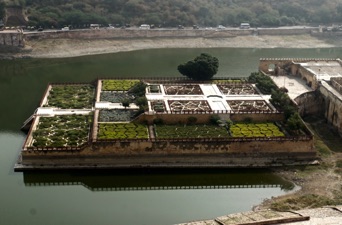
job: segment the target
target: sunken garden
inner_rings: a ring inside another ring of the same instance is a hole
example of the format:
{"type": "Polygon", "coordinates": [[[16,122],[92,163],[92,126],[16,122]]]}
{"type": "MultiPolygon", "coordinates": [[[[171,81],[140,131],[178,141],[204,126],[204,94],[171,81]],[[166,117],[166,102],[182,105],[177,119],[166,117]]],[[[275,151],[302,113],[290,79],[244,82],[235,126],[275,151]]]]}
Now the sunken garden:
{"type": "Polygon", "coordinates": [[[39,107],[26,123],[31,124],[15,170],[39,169],[86,168],[182,167],[261,167],[305,164],[317,157],[313,146],[313,136],[299,116],[293,116],[297,107],[288,99],[286,103],[293,111],[291,115],[284,114],[284,102],[280,102],[286,94],[276,90],[272,95],[262,93],[267,87],[259,88],[261,84],[244,80],[218,79],[200,82],[166,77],[164,80],[142,79],[101,79],[91,84],[52,84],[48,86],[39,107]]]}

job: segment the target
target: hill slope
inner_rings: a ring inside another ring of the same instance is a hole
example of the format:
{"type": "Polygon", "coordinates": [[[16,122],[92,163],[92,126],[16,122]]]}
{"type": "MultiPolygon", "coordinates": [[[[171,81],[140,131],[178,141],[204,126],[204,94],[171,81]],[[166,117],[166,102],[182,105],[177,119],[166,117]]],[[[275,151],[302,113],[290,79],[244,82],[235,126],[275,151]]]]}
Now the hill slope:
{"type": "Polygon", "coordinates": [[[176,26],[180,24],[191,27],[194,23],[203,26],[217,26],[219,23],[227,26],[235,26],[243,22],[249,22],[253,26],[275,26],[305,24],[328,24],[342,22],[342,2],[339,0],[289,0],[285,1],[275,0],[262,0],[258,1],[242,0],[214,0],[210,1],[204,0],[124,0],[62,0],[58,1],[50,0],[5,0],[7,7],[18,6],[23,7],[29,19],[30,25],[41,25],[47,27],[61,27],[65,25],[72,25],[76,27],[84,26],[84,24],[96,23],[105,24],[125,24],[138,25],[143,23],[154,24],[158,26],[176,26]]]}

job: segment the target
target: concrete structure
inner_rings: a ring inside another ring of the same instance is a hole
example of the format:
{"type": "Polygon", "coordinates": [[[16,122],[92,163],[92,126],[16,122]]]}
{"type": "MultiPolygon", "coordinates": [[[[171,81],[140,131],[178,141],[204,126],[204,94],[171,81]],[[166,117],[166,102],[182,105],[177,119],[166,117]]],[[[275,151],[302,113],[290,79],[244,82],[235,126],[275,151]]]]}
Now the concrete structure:
{"type": "Polygon", "coordinates": [[[263,59],[260,59],[259,70],[264,73],[272,76],[272,78],[279,87],[286,87],[289,91],[289,96],[298,104],[301,114],[304,115],[322,114],[327,119],[328,123],[332,124],[342,136],[342,94],[341,90],[342,70],[342,61],[339,59],[319,59],[277,58],[263,59]]]}
{"type": "Polygon", "coordinates": [[[227,89],[223,80],[215,83],[191,83],[187,80],[179,81],[168,80],[163,82],[150,80],[143,81],[147,84],[146,95],[150,109],[133,120],[133,121],[148,124],[148,139],[98,139],[99,111],[105,107],[111,109],[117,107],[122,108],[120,104],[100,102],[101,81],[97,82],[96,101],[94,109],[76,109],[64,110],[43,107],[47,100],[51,87],[49,86],[41,102],[41,106],[31,118],[33,122],[24,145],[17,165],[15,170],[36,169],[95,168],[163,167],[173,168],[178,167],[261,167],[306,164],[316,160],[316,153],[313,147],[313,138],[311,133],[307,128],[306,135],[299,136],[247,137],[188,138],[184,137],[174,138],[159,138],[154,136],[154,119],[162,119],[167,124],[186,124],[190,117],[196,117],[196,123],[203,124],[208,124],[212,115],[219,115],[223,120],[243,121],[247,119],[257,122],[274,122],[283,120],[283,114],[277,111],[269,102],[269,96],[260,95],[255,87],[248,83],[238,82],[245,94],[237,94],[234,88],[235,82],[231,83],[233,91],[227,89]],[[80,146],[74,147],[32,147],[33,134],[42,116],[49,116],[75,114],[85,114],[94,111],[93,122],[88,141],[80,146]],[[252,111],[232,107],[237,101],[247,105],[251,102],[259,102],[252,111]],[[152,106],[155,101],[163,102],[165,108],[160,112],[156,111],[152,106]],[[153,88],[160,87],[155,94],[148,90],[153,86],[153,88]],[[178,105],[189,107],[181,109],[178,105]]]}
{"type": "Polygon", "coordinates": [[[179,224],[180,225],[229,225],[233,224],[244,225],[260,225],[273,224],[296,225],[340,225],[342,220],[342,205],[338,206],[331,206],[313,209],[307,209],[295,211],[280,212],[276,211],[268,210],[244,212],[217,217],[216,219],[212,220],[201,221],[197,221],[179,224]]]}

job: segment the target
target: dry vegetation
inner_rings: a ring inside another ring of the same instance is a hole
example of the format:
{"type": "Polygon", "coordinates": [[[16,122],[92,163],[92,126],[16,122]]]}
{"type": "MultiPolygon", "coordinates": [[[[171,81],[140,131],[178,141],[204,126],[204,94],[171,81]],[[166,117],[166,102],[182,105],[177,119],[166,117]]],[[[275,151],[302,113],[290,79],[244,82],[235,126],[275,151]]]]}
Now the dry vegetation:
{"type": "Polygon", "coordinates": [[[320,157],[320,164],[311,166],[282,169],[274,172],[302,187],[299,191],[291,194],[270,199],[265,201],[258,209],[265,208],[269,208],[282,211],[321,207],[327,205],[336,205],[342,203],[342,146],[340,136],[328,125],[322,119],[310,118],[307,121],[312,130],[315,134],[315,146],[320,157]]]}

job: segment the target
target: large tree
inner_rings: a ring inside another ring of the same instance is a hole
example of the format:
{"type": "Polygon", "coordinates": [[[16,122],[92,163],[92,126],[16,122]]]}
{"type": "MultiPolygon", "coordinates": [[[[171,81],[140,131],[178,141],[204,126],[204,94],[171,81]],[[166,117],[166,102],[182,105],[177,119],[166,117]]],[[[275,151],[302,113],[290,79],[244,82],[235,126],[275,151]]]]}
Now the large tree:
{"type": "Polygon", "coordinates": [[[4,2],[0,1],[0,21],[4,19],[6,11],[5,12],[6,4],[4,2]]]}
{"type": "Polygon", "coordinates": [[[208,80],[212,78],[217,72],[218,71],[219,61],[217,58],[210,55],[206,53],[202,53],[202,54],[198,56],[193,60],[187,62],[178,66],[178,71],[183,75],[195,80],[208,80]]]}

